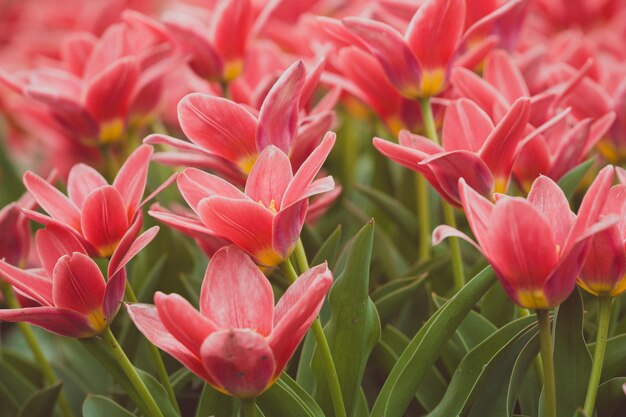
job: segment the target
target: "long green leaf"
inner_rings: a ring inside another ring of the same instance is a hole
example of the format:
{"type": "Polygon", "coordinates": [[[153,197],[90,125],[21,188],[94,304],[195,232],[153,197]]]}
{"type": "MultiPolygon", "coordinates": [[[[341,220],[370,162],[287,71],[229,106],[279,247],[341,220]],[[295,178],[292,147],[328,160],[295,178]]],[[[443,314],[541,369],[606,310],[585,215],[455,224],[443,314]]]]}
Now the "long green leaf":
{"type": "Polygon", "coordinates": [[[84,401],[82,410],[83,414],[83,417],[134,417],[134,414],[122,407],[109,398],[97,395],[89,395],[84,401]]]}
{"type": "Polygon", "coordinates": [[[201,395],[199,403],[196,409],[195,417],[219,416],[222,417],[237,417],[238,409],[237,403],[233,397],[220,393],[207,384],[206,383],[201,395]]]}
{"type": "Polygon", "coordinates": [[[598,415],[603,416],[609,416],[613,414],[617,408],[626,402],[626,395],[624,394],[623,385],[626,384],[626,377],[621,377],[617,378],[613,378],[600,385],[598,392],[597,400],[596,404],[597,404],[598,415]]]}
{"type": "Polygon", "coordinates": [[[35,416],[40,417],[51,417],[54,413],[55,405],[59,396],[63,383],[59,382],[53,385],[48,386],[36,392],[29,397],[22,406],[18,415],[18,417],[31,417],[35,416]]]}
{"type": "Polygon", "coordinates": [[[561,188],[564,192],[568,199],[572,196],[580,184],[585,176],[591,168],[595,160],[595,157],[592,157],[572,169],[562,176],[558,183],[561,188]]]}
{"type": "Polygon", "coordinates": [[[266,417],[326,417],[322,410],[312,397],[307,393],[290,377],[284,373],[276,383],[266,392],[257,398],[257,404],[266,417]]]}
{"type": "Polygon", "coordinates": [[[495,276],[490,268],[486,268],[474,278],[444,306],[434,314],[416,335],[401,356],[386,381],[376,401],[371,413],[371,417],[401,417],[404,413],[418,388],[427,369],[434,364],[442,348],[472,308],[496,281],[495,276]]]}

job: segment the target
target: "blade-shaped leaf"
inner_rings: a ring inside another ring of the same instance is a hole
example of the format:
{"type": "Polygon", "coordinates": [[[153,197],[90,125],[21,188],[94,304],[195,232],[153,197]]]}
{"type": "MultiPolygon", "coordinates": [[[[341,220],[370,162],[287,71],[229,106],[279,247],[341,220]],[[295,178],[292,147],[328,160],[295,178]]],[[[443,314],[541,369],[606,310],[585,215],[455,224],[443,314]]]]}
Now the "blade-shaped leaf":
{"type": "Polygon", "coordinates": [[[560,187],[568,198],[569,199],[574,193],[580,184],[591,168],[595,161],[595,157],[592,157],[572,169],[562,176],[558,183],[560,187]]]}
{"type": "Polygon", "coordinates": [[[266,392],[257,398],[257,404],[266,417],[271,417],[326,417],[325,415],[313,398],[307,393],[290,377],[284,372],[277,382],[266,392]]]}
{"type": "Polygon", "coordinates": [[[238,409],[237,403],[233,397],[220,393],[207,384],[206,383],[201,395],[200,400],[196,409],[195,417],[204,417],[213,415],[227,417],[237,417],[238,409]]]}
{"type": "Polygon", "coordinates": [[[613,378],[605,382],[599,386],[596,404],[597,404],[598,415],[603,416],[612,416],[616,409],[626,402],[626,395],[624,394],[623,385],[626,384],[626,377],[620,377],[618,378],[613,378]]]}
{"type": "Polygon", "coordinates": [[[63,383],[59,382],[55,384],[44,388],[36,392],[29,397],[22,406],[17,417],[30,417],[34,416],[41,417],[51,417],[54,413],[55,405],[59,396],[63,383]]]}
{"type": "Polygon", "coordinates": [[[119,405],[109,398],[97,395],[90,395],[84,400],[82,411],[84,417],[133,417],[133,414],[119,405]]]}

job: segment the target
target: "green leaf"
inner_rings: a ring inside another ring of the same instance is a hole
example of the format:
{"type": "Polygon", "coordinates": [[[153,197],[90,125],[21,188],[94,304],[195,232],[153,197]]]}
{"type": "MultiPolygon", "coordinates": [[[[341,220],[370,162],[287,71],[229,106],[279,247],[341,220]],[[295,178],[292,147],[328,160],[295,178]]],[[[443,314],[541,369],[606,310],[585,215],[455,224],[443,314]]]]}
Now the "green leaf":
{"type": "Polygon", "coordinates": [[[178,417],[179,415],[173,406],[164,387],[151,375],[140,369],[137,369],[137,372],[152,395],[164,417],[178,417]]]}
{"type": "Polygon", "coordinates": [[[595,160],[595,157],[592,157],[572,169],[562,176],[558,183],[558,184],[568,199],[572,196],[582,181],[585,176],[591,168],[595,160]]]}
{"type": "Polygon", "coordinates": [[[568,299],[559,306],[554,321],[554,358],[557,410],[557,415],[568,416],[574,414],[577,408],[583,405],[591,370],[592,361],[583,336],[583,320],[584,306],[579,292],[576,288],[568,299]]]}
{"type": "Polygon", "coordinates": [[[273,386],[263,394],[257,398],[257,405],[266,417],[326,417],[322,410],[312,397],[306,392],[290,377],[285,372],[273,386]]]}
{"type": "Polygon", "coordinates": [[[31,395],[25,402],[21,408],[18,417],[31,417],[35,416],[40,417],[50,417],[53,415],[55,406],[62,387],[62,381],[55,384],[44,388],[31,395]]]}
{"type": "Polygon", "coordinates": [[[610,416],[619,407],[626,402],[626,396],[623,389],[623,385],[626,384],[626,377],[621,377],[617,378],[613,378],[605,382],[599,386],[596,403],[599,416],[610,416]]]}
{"type": "Polygon", "coordinates": [[[37,387],[26,378],[14,367],[3,359],[0,363],[0,385],[3,385],[17,402],[18,404],[22,404],[31,396],[33,392],[37,391],[37,387]]]}
{"type": "Polygon", "coordinates": [[[363,194],[386,214],[398,224],[402,231],[410,234],[411,236],[416,237],[418,229],[415,214],[401,204],[402,203],[390,196],[380,191],[361,184],[355,184],[355,189],[363,194]]]}
{"type": "Polygon", "coordinates": [[[135,417],[134,415],[107,397],[96,395],[89,395],[85,400],[82,407],[83,417],[135,417]]]}
{"type": "Polygon", "coordinates": [[[311,262],[311,265],[318,265],[327,260],[329,269],[334,270],[335,262],[338,256],[339,246],[341,238],[342,230],[341,225],[338,225],[335,229],[321,246],[311,262]]]}
{"type": "Polygon", "coordinates": [[[371,417],[401,417],[410,403],[422,380],[426,370],[434,364],[442,348],[472,308],[496,281],[495,276],[490,268],[486,268],[480,273],[468,282],[466,286],[460,291],[432,316],[414,337],[401,356],[385,382],[371,413],[371,417]]]}
{"type": "Polygon", "coordinates": [[[468,417],[511,417],[523,376],[536,356],[539,350],[539,339],[536,327],[534,326],[512,342],[509,348],[502,351],[487,370],[479,388],[475,395],[475,399],[468,417]]]}
{"type": "Polygon", "coordinates": [[[406,302],[410,300],[425,281],[427,274],[423,274],[419,276],[400,279],[396,279],[378,288],[376,292],[372,294],[372,300],[374,300],[381,322],[387,322],[397,314],[398,310],[402,308],[406,302]]]}
{"type": "Polygon", "coordinates": [[[205,384],[196,410],[195,417],[219,416],[222,417],[236,417],[238,412],[237,403],[233,397],[220,393],[207,384],[205,384]]]}
{"type": "MultiPolygon", "coordinates": [[[[601,382],[603,382],[613,378],[620,377],[626,375],[626,355],[623,353],[626,352],[626,334],[622,334],[608,339],[605,354],[605,359],[603,365],[601,382]]],[[[595,342],[587,344],[589,351],[595,351],[595,342]]]]}
{"type": "Polygon", "coordinates": [[[485,296],[481,304],[481,314],[495,325],[501,327],[510,322],[514,318],[515,308],[514,304],[506,294],[500,284],[490,289],[485,296]]]}
{"type": "MultiPolygon", "coordinates": [[[[324,329],[336,368],[348,416],[352,415],[356,408],[361,382],[369,355],[380,338],[380,323],[375,305],[369,297],[369,287],[370,265],[374,233],[374,224],[371,220],[358,232],[351,247],[345,267],[341,275],[337,277],[330,291],[329,300],[331,316],[324,329]]],[[[313,366],[317,382],[316,398],[324,411],[330,416],[333,410],[330,392],[327,385],[325,368],[321,364],[321,359],[316,355],[313,366]]]]}
{"type": "Polygon", "coordinates": [[[465,356],[454,374],[443,399],[428,417],[445,417],[462,414],[468,409],[475,391],[484,377],[488,366],[496,362],[498,355],[502,355],[505,350],[510,348],[511,343],[529,330],[535,320],[534,316],[528,316],[516,320],[502,327],[473,349],[465,356]]]}
{"type": "Polygon", "coordinates": [[[8,361],[18,372],[30,381],[33,385],[40,387],[44,386],[42,372],[32,361],[17,353],[7,349],[2,349],[0,353],[2,360],[8,361]]]}

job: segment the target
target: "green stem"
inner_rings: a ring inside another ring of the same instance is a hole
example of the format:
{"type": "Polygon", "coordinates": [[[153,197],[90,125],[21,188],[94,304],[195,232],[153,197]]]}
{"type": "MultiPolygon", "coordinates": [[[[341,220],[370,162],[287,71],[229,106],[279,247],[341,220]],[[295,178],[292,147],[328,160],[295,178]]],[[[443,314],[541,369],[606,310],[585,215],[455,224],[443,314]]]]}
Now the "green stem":
{"type": "Polygon", "coordinates": [[[295,251],[294,251],[299,270],[302,273],[309,269],[309,265],[308,262],[302,241],[303,240],[299,239],[296,246],[295,251]]]}
{"type": "MultiPolygon", "coordinates": [[[[168,373],[158,348],[150,342],[148,342],[148,347],[150,356],[157,373],[158,378],[165,389],[172,404],[178,413],[181,414],[180,410],[173,387],[172,387],[168,373]]],[[[128,279],[126,282],[126,296],[129,302],[134,303],[138,302],[136,295],[128,279]]]]}
{"type": "Polygon", "coordinates": [[[418,260],[421,262],[427,261],[430,257],[432,247],[430,215],[430,198],[427,180],[419,173],[415,173],[416,192],[417,204],[417,213],[419,228],[419,243],[418,260]]]}
{"type": "MultiPolygon", "coordinates": [[[[17,324],[42,373],[44,379],[49,386],[55,384],[58,380],[51,365],[46,358],[35,334],[29,324],[22,322],[18,322],[17,324]]],[[[22,308],[9,285],[3,285],[2,290],[8,307],[12,309],[18,309],[22,308]]],[[[66,397],[62,391],[59,396],[59,404],[65,417],[73,417],[73,413],[66,397]]]]}
{"type": "MultiPolygon", "coordinates": [[[[455,289],[457,293],[459,291],[464,287],[465,283],[464,269],[462,259],[459,241],[456,237],[449,241],[452,259],[452,266],[455,289]]],[[[450,226],[456,228],[456,220],[454,211],[454,207],[445,201],[442,201],[445,222],[450,226]]]]}
{"type": "Polygon", "coordinates": [[[419,100],[420,109],[422,116],[424,127],[427,137],[437,144],[439,145],[440,143],[438,136],[435,122],[430,101],[430,98],[423,98],[419,100]]]}
{"type": "MultiPolygon", "coordinates": [[[[318,350],[322,357],[322,361],[325,365],[328,384],[335,413],[335,417],[345,417],[347,416],[337,372],[329,345],[322,326],[320,317],[316,318],[311,327],[316,341],[318,350]]],[[[289,280],[292,285],[298,277],[298,276],[291,262],[288,259],[281,264],[281,268],[289,280]]]]}
{"type": "Polygon", "coordinates": [[[545,417],[556,417],[556,397],[555,380],[553,356],[553,347],[551,330],[549,314],[548,310],[541,309],[536,311],[539,327],[539,332],[541,348],[541,356],[543,365],[544,381],[545,417]]]}
{"type": "Polygon", "coordinates": [[[592,368],[584,405],[584,411],[587,416],[592,416],[594,411],[597,394],[603,366],[611,314],[612,300],[612,296],[600,296],[598,299],[599,310],[598,311],[598,326],[597,337],[592,368]]]}
{"type": "Polygon", "coordinates": [[[102,339],[107,346],[109,351],[131,383],[146,406],[152,417],[164,417],[160,409],[152,395],[149,391],[133,365],[128,358],[114,336],[109,327],[107,327],[101,334],[102,339]]]}
{"type": "Polygon", "coordinates": [[[256,398],[252,398],[250,399],[242,399],[241,402],[241,406],[242,416],[245,417],[257,417],[256,406],[256,398]]]}

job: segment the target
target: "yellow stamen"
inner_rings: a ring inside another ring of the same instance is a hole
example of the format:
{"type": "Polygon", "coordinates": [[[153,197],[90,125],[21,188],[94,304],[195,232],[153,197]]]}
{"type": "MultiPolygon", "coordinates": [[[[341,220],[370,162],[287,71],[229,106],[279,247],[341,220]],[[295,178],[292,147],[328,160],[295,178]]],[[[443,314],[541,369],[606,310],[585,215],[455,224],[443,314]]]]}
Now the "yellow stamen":
{"type": "Polygon", "coordinates": [[[422,72],[420,84],[420,97],[428,97],[433,96],[441,92],[444,86],[445,82],[445,71],[441,68],[431,70],[426,70],[422,72]]]}
{"type": "Polygon", "coordinates": [[[87,315],[88,320],[90,323],[92,328],[98,333],[105,329],[107,325],[105,316],[101,308],[98,308],[87,315]]]}
{"type": "Polygon", "coordinates": [[[240,170],[247,175],[248,174],[249,174],[253,167],[259,155],[255,154],[254,155],[250,155],[243,157],[239,160],[237,164],[240,170]]]}
{"type": "Polygon", "coordinates": [[[240,76],[243,71],[243,60],[241,59],[231,61],[227,62],[224,66],[223,77],[226,82],[230,82],[240,76]]]}
{"type": "Polygon", "coordinates": [[[534,290],[521,290],[517,291],[517,298],[518,304],[525,308],[532,309],[546,309],[550,306],[542,290],[532,289],[534,290]]]}
{"type": "Polygon", "coordinates": [[[107,144],[119,141],[122,138],[125,126],[123,119],[118,118],[102,124],[100,127],[100,135],[99,139],[101,144],[107,144]]]}
{"type": "Polygon", "coordinates": [[[283,258],[270,247],[261,250],[257,252],[254,256],[259,263],[264,266],[268,267],[275,266],[279,264],[283,261],[283,258]]]}

